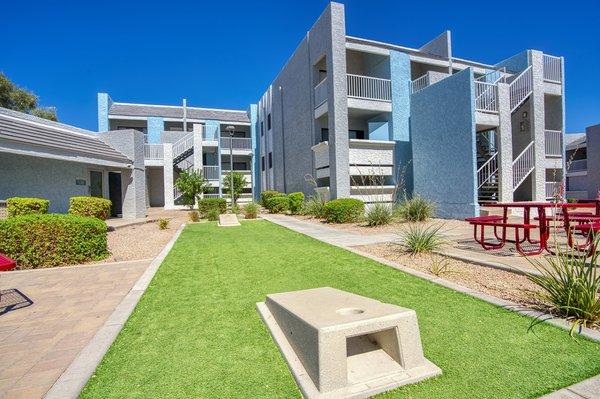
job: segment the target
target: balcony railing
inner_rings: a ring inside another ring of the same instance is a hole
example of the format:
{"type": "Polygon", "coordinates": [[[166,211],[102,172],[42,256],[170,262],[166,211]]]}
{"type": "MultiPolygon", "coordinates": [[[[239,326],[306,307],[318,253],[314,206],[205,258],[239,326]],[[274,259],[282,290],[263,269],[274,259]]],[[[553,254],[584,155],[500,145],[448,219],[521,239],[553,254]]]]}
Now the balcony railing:
{"type": "Polygon", "coordinates": [[[588,160],[585,159],[581,160],[574,160],[567,163],[567,172],[578,172],[587,171],[587,161],[588,160]]]}
{"type": "Polygon", "coordinates": [[[231,148],[235,150],[252,150],[252,138],[221,137],[221,149],[229,149],[231,148]]]}
{"type": "Polygon", "coordinates": [[[411,82],[411,94],[419,91],[429,86],[430,83],[429,74],[426,74],[416,79],[411,82]]]}
{"type": "Polygon", "coordinates": [[[498,112],[498,87],[496,84],[479,81],[475,81],[475,94],[476,102],[475,106],[476,110],[487,112],[498,112]]]}
{"type": "Polygon", "coordinates": [[[144,158],[150,160],[160,160],[164,159],[164,148],[163,144],[145,144],[144,151],[144,158]]]}
{"type": "Polygon", "coordinates": [[[347,96],[354,98],[391,102],[391,80],[365,76],[351,74],[347,74],[347,96]]]}
{"type": "Polygon", "coordinates": [[[561,182],[547,182],[546,181],[545,186],[546,199],[549,199],[554,198],[560,195],[561,182]]]}
{"type": "Polygon", "coordinates": [[[548,156],[562,156],[563,151],[562,150],[562,131],[546,130],[545,133],[545,154],[548,156]]]}
{"type": "Polygon", "coordinates": [[[219,175],[219,167],[217,166],[204,166],[203,169],[203,174],[205,179],[210,180],[220,180],[219,175]]]}
{"type": "Polygon", "coordinates": [[[562,83],[562,58],[543,54],[543,70],[544,80],[549,81],[555,83],[562,83]]]}
{"type": "Polygon", "coordinates": [[[327,78],[325,78],[319,83],[315,86],[314,91],[314,98],[315,108],[319,107],[321,105],[327,101],[327,78]]]}

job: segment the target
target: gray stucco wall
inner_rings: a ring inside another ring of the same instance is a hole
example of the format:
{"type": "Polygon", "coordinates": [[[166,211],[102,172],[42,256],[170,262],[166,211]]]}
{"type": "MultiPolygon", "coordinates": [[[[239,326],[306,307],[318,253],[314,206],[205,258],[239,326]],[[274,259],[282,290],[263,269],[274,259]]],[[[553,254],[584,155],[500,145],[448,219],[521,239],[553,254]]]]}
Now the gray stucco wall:
{"type": "Polygon", "coordinates": [[[164,196],[164,179],[163,168],[146,168],[146,170],[148,189],[149,205],[152,207],[163,207],[165,203],[164,196]]]}
{"type": "Polygon", "coordinates": [[[476,160],[473,73],[470,67],[411,96],[411,129],[413,156],[414,192],[437,203],[437,214],[444,218],[461,218],[478,215],[479,211],[476,186],[476,160]]]}
{"type": "Polygon", "coordinates": [[[76,185],[76,179],[84,179],[89,185],[88,168],[85,164],[4,153],[0,153],[0,163],[2,171],[0,175],[0,199],[4,199],[17,196],[22,197],[38,197],[50,200],[49,213],[67,213],[69,206],[69,198],[73,196],[89,195],[88,185],[76,185]]]}
{"type": "Polygon", "coordinates": [[[587,189],[589,198],[596,198],[599,190],[600,190],[600,124],[591,126],[586,129],[587,145],[587,189]]]}

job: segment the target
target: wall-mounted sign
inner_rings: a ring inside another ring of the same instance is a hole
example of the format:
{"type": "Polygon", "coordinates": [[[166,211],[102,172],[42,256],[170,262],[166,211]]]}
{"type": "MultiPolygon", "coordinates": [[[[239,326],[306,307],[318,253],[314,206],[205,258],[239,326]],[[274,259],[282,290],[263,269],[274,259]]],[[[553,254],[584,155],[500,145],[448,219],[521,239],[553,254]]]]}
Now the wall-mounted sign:
{"type": "Polygon", "coordinates": [[[76,185],[81,186],[85,186],[87,183],[85,179],[76,179],[76,185]]]}

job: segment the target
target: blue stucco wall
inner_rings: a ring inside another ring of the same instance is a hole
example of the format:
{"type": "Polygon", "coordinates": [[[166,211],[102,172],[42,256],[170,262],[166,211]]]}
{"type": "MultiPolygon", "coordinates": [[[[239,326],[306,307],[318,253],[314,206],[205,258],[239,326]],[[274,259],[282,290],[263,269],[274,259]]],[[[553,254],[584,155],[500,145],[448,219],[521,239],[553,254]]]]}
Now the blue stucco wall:
{"type": "Polygon", "coordinates": [[[413,158],[414,193],[437,203],[437,215],[444,218],[461,218],[479,215],[479,206],[477,202],[476,173],[475,123],[474,100],[473,71],[469,68],[445,79],[411,96],[411,127],[413,158]]]}
{"type": "Polygon", "coordinates": [[[109,95],[106,93],[97,93],[98,107],[98,132],[105,132],[109,131],[109,120],[108,118],[109,110],[113,102],[109,95]]]}
{"type": "Polygon", "coordinates": [[[259,161],[260,159],[260,148],[258,134],[259,130],[258,121],[258,108],[257,104],[251,104],[247,111],[251,124],[251,132],[253,155],[253,160],[252,158],[253,166],[252,185],[253,197],[255,201],[258,201],[260,197],[260,176],[261,174],[259,161]]]}
{"type": "Polygon", "coordinates": [[[390,73],[391,81],[392,113],[391,122],[389,131],[390,135],[388,139],[396,142],[395,149],[395,179],[403,178],[405,183],[403,189],[410,196],[413,190],[412,151],[410,121],[411,105],[410,84],[411,76],[410,59],[408,54],[396,51],[390,51],[390,73]],[[404,172],[404,176],[400,175],[404,172]]]}
{"type": "Polygon", "coordinates": [[[162,117],[147,117],[147,139],[149,144],[161,144],[161,135],[164,130],[164,121],[162,117]]]}
{"type": "Polygon", "coordinates": [[[529,58],[528,51],[526,50],[513,56],[495,65],[496,68],[500,68],[505,67],[510,72],[517,73],[526,69],[529,65],[529,58]]]}

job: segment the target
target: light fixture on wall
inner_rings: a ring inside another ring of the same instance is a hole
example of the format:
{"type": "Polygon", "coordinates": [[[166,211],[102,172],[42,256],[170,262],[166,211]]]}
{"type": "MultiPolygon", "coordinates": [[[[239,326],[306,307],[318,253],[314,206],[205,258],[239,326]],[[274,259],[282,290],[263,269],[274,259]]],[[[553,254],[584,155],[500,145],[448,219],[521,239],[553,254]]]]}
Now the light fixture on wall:
{"type": "Polygon", "coordinates": [[[523,118],[527,118],[528,116],[528,112],[526,111],[524,111],[522,115],[523,118]]]}

